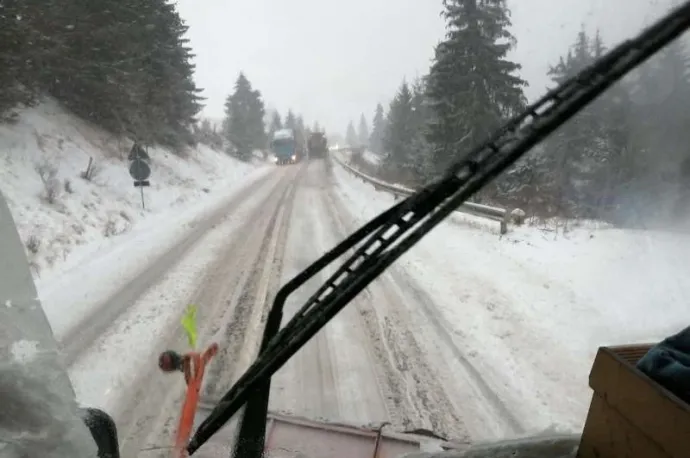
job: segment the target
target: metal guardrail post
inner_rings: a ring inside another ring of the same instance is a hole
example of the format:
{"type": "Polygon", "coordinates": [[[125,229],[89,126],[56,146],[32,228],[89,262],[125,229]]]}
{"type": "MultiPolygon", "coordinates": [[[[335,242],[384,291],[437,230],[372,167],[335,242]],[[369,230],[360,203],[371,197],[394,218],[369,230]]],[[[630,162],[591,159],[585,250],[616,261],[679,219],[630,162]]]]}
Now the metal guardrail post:
{"type": "Polygon", "coordinates": [[[500,234],[503,235],[507,233],[508,231],[508,224],[510,220],[511,216],[509,212],[506,211],[503,218],[500,221],[500,234]]]}

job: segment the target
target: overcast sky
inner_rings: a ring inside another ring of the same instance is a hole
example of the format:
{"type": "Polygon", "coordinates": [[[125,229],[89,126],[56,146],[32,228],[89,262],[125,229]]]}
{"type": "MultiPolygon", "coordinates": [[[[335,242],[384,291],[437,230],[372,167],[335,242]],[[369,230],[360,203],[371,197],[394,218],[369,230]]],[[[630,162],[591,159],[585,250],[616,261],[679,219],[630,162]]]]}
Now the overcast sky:
{"type": "MultiPolygon", "coordinates": [[[[404,77],[411,79],[427,73],[433,54],[433,48],[445,33],[439,0],[192,0],[178,0],[178,10],[190,28],[188,35],[196,56],[196,80],[207,100],[203,115],[219,119],[223,117],[223,101],[231,91],[238,73],[244,71],[251,83],[262,92],[267,108],[276,108],[283,114],[290,108],[299,113],[311,124],[317,120],[330,131],[344,132],[349,120],[357,121],[362,111],[370,122],[377,102],[387,104],[404,77]]],[[[513,33],[519,41],[512,57],[523,66],[522,76],[531,84],[526,93],[530,99],[542,94],[549,81],[545,74],[548,66],[567,50],[583,23],[590,30],[600,28],[607,45],[621,41],[664,13],[670,0],[507,0],[512,11],[513,33]]]]}

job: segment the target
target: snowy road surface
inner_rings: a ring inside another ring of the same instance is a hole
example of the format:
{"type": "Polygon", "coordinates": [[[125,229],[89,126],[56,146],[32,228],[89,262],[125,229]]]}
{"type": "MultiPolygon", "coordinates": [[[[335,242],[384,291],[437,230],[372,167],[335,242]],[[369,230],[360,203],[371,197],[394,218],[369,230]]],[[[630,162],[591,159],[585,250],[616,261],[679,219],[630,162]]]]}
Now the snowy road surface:
{"type": "MultiPolygon", "coordinates": [[[[453,440],[467,440],[476,433],[483,435],[498,424],[502,429],[495,434],[516,434],[522,431],[521,425],[505,408],[476,371],[468,369],[462,382],[445,372],[445,357],[463,357],[455,347],[456,354],[449,354],[442,336],[445,331],[435,314],[433,304],[411,279],[394,270],[385,274],[339,314],[278,373],[272,384],[271,408],[277,411],[315,418],[358,424],[389,422],[398,430],[426,429],[453,440]]],[[[321,162],[309,165],[309,172],[298,191],[286,254],[285,281],[344,238],[355,229],[353,218],[334,192],[332,175],[321,162]]],[[[329,271],[317,276],[286,303],[286,321],[325,280],[329,271]]]]}
{"type": "MultiPolygon", "coordinates": [[[[596,346],[657,339],[681,326],[688,306],[681,300],[690,292],[669,281],[672,272],[690,269],[687,239],[680,235],[602,231],[572,235],[564,240],[546,240],[538,229],[524,228],[500,239],[491,231],[457,221],[443,225],[377,279],[280,370],[273,379],[270,406],[273,411],[364,426],[389,421],[398,431],[425,429],[457,442],[508,438],[545,429],[577,430],[584,420],[588,399],[587,375],[596,346]],[[616,309],[613,298],[626,276],[639,271],[655,280],[641,289],[627,289],[626,298],[647,320],[627,319],[627,309],[616,309]],[[653,314],[653,297],[665,297],[666,315],[653,314]],[[617,284],[608,286],[591,275],[601,271],[601,278],[617,278],[617,284]],[[640,255],[645,249],[654,254],[640,271],[640,255]],[[622,263],[627,268],[614,275],[614,267],[622,263]]],[[[279,287],[366,220],[392,203],[336,166],[318,160],[304,165],[277,167],[251,183],[205,220],[169,253],[151,261],[139,280],[84,318],[82,335],[66,331],[60,337],[68,353],[70,374],[82,403],[111,411],[118,422],[124,456],[167,457],[183,390],[182,378],[163,374],[156,367],[157,356],[163,349],[187,349],[178,321],[187,303],[199,306],[200,343],[218,342],[222,350],[209,369],[205,392],[213,397],[224,393],[251,362],[258,348],[267,308],[279,287]]],[[[332,271],[325,271],[291,296],[286,304],[286,321],[332,271]]]]}
{"type": "MultiPolygon", "coordinates": [[[[124,456],[165,456],[173,434],[183,391],[183,378],[161,373],[155,364],[162,349],[187,349],[178,321],[187,303],[199,306],[200,343],[219,342],[221,350],[207,373],[205,392],[210,397],[222,395],[256,356],[267,308],[278,287],[354,230],[355,219],[335,191],[333,172],[322,160],[301,166],[279,167],[247,187],[197,226],[191,234],[145,269],[142,275],[85,318],[77,332],[67,333],[62,340],[70,366],[70,373],[82,404],[105,408],[114,415],[118,424],[124,456]]],[[[270,409],[317,419],[364,425],[390,421],[397,430],[426,429],[453,440],[465,441],[478,436],[519,433],[523,429],[477,372],[468,367],[461,381],[446,369],[446,358],[463,356],[447,345],[443,325],[435,314],[433,303],[405,273],[392,271],[367,289],[273,378],[270,409]]],[[[288,320],[331,271],[320,274],[288,300],[285,316],[288,320]]]]}
{"type": "MultiPolygon", "coordinates": [[[[177,298],[179,308],[191,302],[199,307],[200,345],[216,342],[220,345],[220,351],[207,371],[205,392],[211,396],[226,390],[255,355],[259,342],[262,321],[268,296],[277,286],[279,264],[274,263],[274,259],[281,260],[288,220],[290,204],[299,168],[278,168],[270,177],[266,187],[251,190],[253,196],[243,212],[236,212],[214,231],[200,249],[208,250],[209,256],[189,295],[177,298]]],[[[148,371],[140,373],[131,396],[121,409],[116,409],[116,417],[121,425],[123,456],[136,456],[138,451],[165,446],[173,438],[183,390],[183,379],[179,376],[162,374],[155,364],[157,354],[164,348],[181,349],[188,348],[179,329],[179,321],[174,321],[161,345],[151,349],[148,371]]],[[[140,456],[167,456],[165,451],[153,450],[140,456]]]]}
{"type": "MultiPolygon", "coordinates": [[[[388,419],[386,400],[380,386],[368,336],[360,318],[354,308],[347,308],[337,316],[300,351],[273,379],[270,409],[315,418],[356,422],[379,421],[388,419]]],[[[286,251],[286,258],[283,274],[283,284],[336,244],[326,220],[329,214],[324,207],[322,195],[329,192],[327,172],[323,162],[309,163],[308,172],[297,193],[286,251]]],[[[308,283],[291,295],[285,305],[283,324],[288,321],[326,279],[326,272],[321,272],[313,277],[308,283]]]]}
{"type": "MultiPolygon", "coordinates": [[[[452,386],[461,393],[464,417],[472,438],[489,440],[510,436],[516,425],[511,419],[517,417],[528,432],[545,431],[580,432],[592,397],[587,378],[598,346],[658,341],[687,327],[687,298],[690,294],[690,284],[683,275],[690,267],[690,237],[686,231],[633,230],[614,228],[601,223],[552,221],[512,229],[507,235],[499,237],[494,231],[480,229],[475,218],[456,214],[440,225],[399,260],[388,272],[403,279],[397,283],[418,284],[413,290],[425,292],[429,300],[412,300],[417,312],[427,315],[428,325],[419,326],[419,335],[435,340],[439,348],[435,354],[445,363],[436,367],[439,377],[456,382],[452,386]],[[468,373],[480,373],[485,383],[478,383],[470,390],[465,378],[468,373]],[[475,402],[471,390],[477,390],[488,402],[475,402]],[[489,410],[503,414],[491,416],[489,410]]],[[[337,166],[333,188],[360,225],[391,205],[395,201],[390,194],[376,191],[337,166]]]]}

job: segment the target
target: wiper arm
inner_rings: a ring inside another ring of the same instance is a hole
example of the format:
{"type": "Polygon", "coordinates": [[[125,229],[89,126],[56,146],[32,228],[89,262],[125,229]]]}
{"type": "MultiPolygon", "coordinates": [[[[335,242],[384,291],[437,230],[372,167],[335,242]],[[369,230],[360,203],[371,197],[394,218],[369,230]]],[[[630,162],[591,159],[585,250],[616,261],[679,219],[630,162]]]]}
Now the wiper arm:
{"type": "Polygon", "coordinates": [[[187,450],[192,454],[217,431],[246,403],[250,400],[241,429],[242,434],[237,446],[238,456],[253,458],[262,455],[271,376],[352,299],[397,259],[473,194],[511,165],[536,144],[555,130],[626,74],[690,27],[690,2],[687,2],[638,36],[621,44],[575,77],[567,81],[527,108],[525,112],[507,124],[483,145],[475,149],[463,160],[451,167],[443,179],[411,196],[373,220],[313,264],[279,291],[269,315],[259,356],[222,399],[197,430],[187,450]],[[307,302],[283,329],[279,331],[282,308],[289,294],[348,250],[358,245],[357,250],[307,302]]]}

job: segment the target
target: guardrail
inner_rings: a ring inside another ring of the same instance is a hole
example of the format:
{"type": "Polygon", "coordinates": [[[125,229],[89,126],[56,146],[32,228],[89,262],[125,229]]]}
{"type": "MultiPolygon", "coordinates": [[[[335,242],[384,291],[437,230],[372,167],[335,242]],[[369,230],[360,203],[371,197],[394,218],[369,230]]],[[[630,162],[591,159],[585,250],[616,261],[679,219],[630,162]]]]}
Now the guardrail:
{"type": "MultiPolygon", "coordinates": [[[[525,213],[520,209],[513,209],[511,212],[506,209],[488,206],[474,203],[467,202],[459,207],[457,211],[479,217],[495,221],[500,224],[500,233],[503,234],[507,233],[509,223],[520,225],[524,223],[525,213]]],[[[376,190],[383,190],[393,194],[396,198],[409,196],[415,193],[415,190],[407,187],[387,183],[363,173],[339,158],[337,154],[331,154],[331,157],[341,166],[354,175],[366,182],[374,186],[376,190]]]]}

